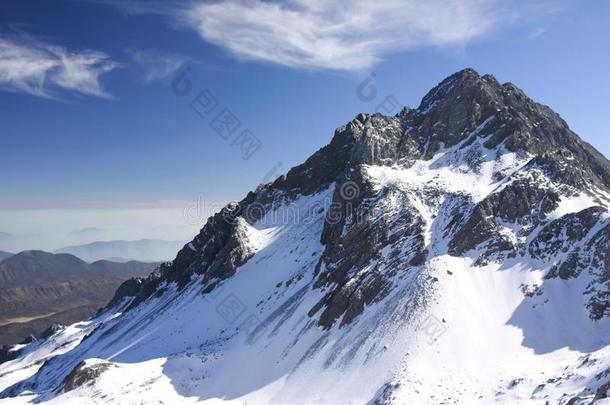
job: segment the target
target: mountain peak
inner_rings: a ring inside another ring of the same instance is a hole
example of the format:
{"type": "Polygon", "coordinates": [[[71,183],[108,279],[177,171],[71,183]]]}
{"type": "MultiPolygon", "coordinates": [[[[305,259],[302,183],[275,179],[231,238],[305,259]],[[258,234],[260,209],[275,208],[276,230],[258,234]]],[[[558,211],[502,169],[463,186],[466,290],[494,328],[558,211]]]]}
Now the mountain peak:
{"type": "Polygon", "coordinates": [[[476,82],[482,80],[482,77],[475,69],[468,67],[454,73],[449,76],[442,81],[441,80],[441,84],[445,82],[462,83],[469,83],[471,84],[476,82]]]}
{"type": "Polygon", "coordinates": [[[473,68],[468,67],[451,74],[441,81],[438,85],[441,85],[452,82],[463,82],[477,80],[481,80],[482,76],[473,68]]]}
{"type": "Polygon", "coordinates": [[[492,75],[486,75],[482,76],[472,68],[466,68],[451,75],[444,79],[424,96],[418,110],[422,114],[430,111],[439,104],[445,100],[455,102],[461,99],[463,102],[469,98],[475,97],[485,92],[492,93],[496,93],[501,91],[501,87],[497,80],[492,75]]]}
{"type": "Polygon", "coordinates": [[[536,156],[555,149],[568,150],[581,162],[583,167],[596,167],[584,175],[588,180],[608,186],[610,182],[604,169],[608,165],[604,158],[591,152],[559,116],[549,108],[533,101],[520,89],[511,83],[500,84],[494,76],[487,74],[481,75],[473,69],[467,68],[452,74],[428,92],[417,109],[404,108],[400,113],[393,116],[360,113],[349,122],[336,130],[332,141],[304,163],[292,169],[273,184],[274,188],[309,194],[314,191],[319,191],[338,178],[361,165],[394,165],[409,166],[419,159],[430,160],[439,150],[465,142],[465,147],[479,139],[487,149],[497,149],[499,153],[514,152],[523,155],[536,156]]]}

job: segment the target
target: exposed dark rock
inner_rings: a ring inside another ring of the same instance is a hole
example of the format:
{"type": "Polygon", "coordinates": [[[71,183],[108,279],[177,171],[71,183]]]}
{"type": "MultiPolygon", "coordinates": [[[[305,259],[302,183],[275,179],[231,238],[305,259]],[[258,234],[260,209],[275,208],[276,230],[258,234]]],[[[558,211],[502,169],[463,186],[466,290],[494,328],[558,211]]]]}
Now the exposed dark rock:
{"type": "Polygon", "coordinates": [[[600,400],[604,399],[609,398],[610,385],[610,381],[608,381],[600,386],[597,390],[594,398],[592,402],[593,403],[600,400]]]}
{"type": "Polygon", "coordinates": [[[81,361],[65,378],[63,384],[63,391],[68,392],[85,385],[92,384],[99,376],[110,368],[113,364],[107,362],[88,365],[85,361],[81,361]]]}
{"type": "MultiPolygon", "coordinates": [[[[587,307],[590,312],[590,317],[596,321],[610,314],[610,223],[607,223],[597,231],[583,246],[578,246],[571,250],[565,259],[552,267],[545,277],[549,279],[558,277],[564,280],[577,277],[584,271],[588,271],[593,278],[585,291],[588,297],[587,307]]],[[[580,214],[584,211],[574,214],[578,217],[567,217],[567,221],[577,221],[582,230],[574,229],[570,232],[577,237],[591,230],[595,224],[591,225],[597,215],[601,215],[602,212],[590,208],[583,218],[580,214]]]]}
{"type": "Polygon", "coordinates": [[[9,345],[1,345],[0,348],[0,364],[13,360],[19,356],[20,352],[19,350],[13,350],[13,346],[9,345]]]}
{"type": "MultiPolygon", "coordinates": [[[[566,404],[567,405],[575,405],[580,401],[583,399],[577,396],[570,399],[566,404]]],[[[549,404],[548,400],[546,403],[547,404],[549,404]]]]}
{"type": "Polygon", "coordinates": [[[64,330],[66,328],[63,325],[54,323],[55,324],[50,325],[47,329],[40,334],[39,338],[41,339],[45,339],[55,334],[60,331],[64,330]]]}
{"type": "Polygon", "coordinates": [[[132,278],[126,281],[120,285],[111,301],[109,302],[108,306],[112,306],[120,302],[123,298],[132,297],[136,296],[140,290],[145,279],[140,277],[132,278]]]}
{"type": "Polygon", "coordinates": [[[330,328],[336,319],[344,315],[340,325],[348,324],[363,311],[365,306],[381,299],[391,290],[391,277],[400,271],[422,264],[426,254],[423,237],[424,221],[407,197],[398,190],[387,190],[384,194],[378,195],[360,172],[355,172],[350,179],[337,184],[333,199],[333,204],[328,214],[322,236],[322,241],[326,247],[317,268],[318,276],[315,284],[317,288],[325,286],[334,286],[310,312],[311,316],[324,306],[319,321],[320,325],[330,328]],[[398,218],[387,215],[393,211],[388,201],[400,201],[401,206],[398,212],[398,218]],[[386,257],[380,256],[380,251],[386,247],[392,248],[386,257]],[[371,260],[375,263],[373,268],[360,273],[371,260]],[[347,186],[357,189],[357,194],[347,193],[347,186]]]}
{"type": "Polygon", "coordinates": [[[394,394],[396,390],[401,386],[397,383],[387,383],[382,387],[381,387],[375,395],[373,399],[366,404],[369,405],[390,405],[394,403],[394,394]]]}
{"type": "Polygon", "coordinates": [[[568,214],[551,222],[544,227],[530,244],[529,251],[533,258],[543,258],[553,256],[559,252],[566,252],[573,246],[576,241],[582,240],[591,229],[598,221],[601,215],[606,212],[605,208],[594,206],[575,213],[568,214]]]}
{"type": "Polygon", "coordinates": [[[591,313],[591,318],[595,320],[599,320],[603,317],[610,316],[610,223],[608,223],[587,243],[586,248],[590,255],[591,260],[589,265],[595,278],[593,283],[588,290],[589,296],[589,301],[587,305],[591,313]]]}
{"type": "Polygon", "coordinates": [[[473,69],[465,69],[451,76],[444,80],[424,97],[418,109],[413,112],[407,119],[407,125],[412,128],[409,133],[418,143],[425,159],[430,159],[441,146],[452,146],[467,139],[477,128],[501,109],[502,105],[502,86],[491,76],[480,77],[473,69]]]}
{"type": "Polygon", "coordinates": [[[30,335],[28,336],[20,342],[18,343],[21,344],[29,344],[34,342],[38,340],[34,335],[30,335]]]}
{"type": "MultiPolygon", "coordinates": [[[[499,191],[491,194],[475,206],[467,220],[455,234],[449,245],[449,254],[459,256],[481,244],[494,238],[499,235],[498,228],[498,221],[517,222],[524,224],[530,222],[537,225],[549,212],[556,208],[560,196],[553,190],[546,187],[541,187],[539,181],[535,177],[518,177],[508,185],[499,191]]],[[[507,239],[500,239],[490,245],[491,252],[497,252],[503,250],[512,250],[516,247],[507,239]]]]}

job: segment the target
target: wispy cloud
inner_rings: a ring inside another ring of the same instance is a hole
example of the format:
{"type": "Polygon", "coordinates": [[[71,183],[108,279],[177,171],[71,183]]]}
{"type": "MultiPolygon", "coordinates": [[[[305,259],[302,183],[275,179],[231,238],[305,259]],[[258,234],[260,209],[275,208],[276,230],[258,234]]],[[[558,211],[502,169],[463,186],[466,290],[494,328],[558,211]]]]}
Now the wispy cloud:
{"type": "Polygon", "coordinates": [[[502,19],[502,0],[377,0],[373,2],[366,0],[291,0],[285,1],[224,0],[213,2],[196,3],[183,12],[182,21],[197,31],[205,40],[225,48],[239,58],[264,61],[299,68],[317,68],[339,70],[354,70],[367,68],[381,60],[388,53],[420,47],[462,44],[490,32],[502,19]]]}
{"type": "Polygon", "coordinates": [[[562,10],[555,0],[311,0],[191,0],[187,2],[172,0],[79,0],[113,6],[129,14],[154,14],[166,16],[174,27],[185,27],[198,33],[201,38],[226,50],[239,59],[260,61],[303,69],[358,70],[369,68],[390,54],[425,47],[459,46],[484,37],[508,25],[532,20],[562,10]]]}
{"type": "Polygon", "coordinates": [[[111,61],[104,53],[88,50],[77,52],[71,52],[60,46],[52,45],[30,37],[21,36],[17,38],[0,38],[0,90],[6,90],[26,93],[37,96],[53,98],[58,96],[58,90],[70,91],[86,95],[101,97],[110,97],[109,93],[101,86],[99,79],[101,75],[117,67],[117,63],[111,61]]]}
{"type": "Polygon", "coordinates": [[[173,54],[159,53],[161,52],[140,50],[138,51],[132,52],[132,59],[139,71],[140,70],[142,80],[147,83],[163,80],[181,68],[187,60],[184,56],[173,54]]]}

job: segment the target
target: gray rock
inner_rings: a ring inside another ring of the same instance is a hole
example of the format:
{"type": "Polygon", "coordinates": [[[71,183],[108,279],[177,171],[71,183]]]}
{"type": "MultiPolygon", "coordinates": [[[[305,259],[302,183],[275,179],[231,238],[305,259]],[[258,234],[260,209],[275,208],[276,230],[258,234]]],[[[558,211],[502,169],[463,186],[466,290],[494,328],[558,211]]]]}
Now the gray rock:
{"type": "Polygon", "coordinates": [[[20,354],[20,350],[13,350],[13,346],[9,345],[1,345],[0,348],[0,364],[16,359],[20,354]]]}
{"type": "Polygon", "coordinates": [[[81,361],[66,377],[63,383],[63,392],[69,392],[80,387],[94,383],[97,378],[111,367],[112,363],[107,362],[98,364],[88,365],[85,361],[81,361]]]}
{"type": "Polygon", "coordinates": [[[60,324],[55,323],[51,325],[48,328],[40,334],[39,338],[42,339],[46,339],[50,337],[60,331],[64,330],[65,328],[66,327],[60,324]]]}
{"type": "Polygon", "coordinates": [[[535,238],[529,245],[529,252],[533,258],[544,258],[553,256],[560,252],[566,252],[573,246],[575,242],[582,240],[586,235],[598,221],[601,215],[607,211],[604,208],[595,206],[583,210],[579,212],[565,215],[545,225],[535,238]]]}

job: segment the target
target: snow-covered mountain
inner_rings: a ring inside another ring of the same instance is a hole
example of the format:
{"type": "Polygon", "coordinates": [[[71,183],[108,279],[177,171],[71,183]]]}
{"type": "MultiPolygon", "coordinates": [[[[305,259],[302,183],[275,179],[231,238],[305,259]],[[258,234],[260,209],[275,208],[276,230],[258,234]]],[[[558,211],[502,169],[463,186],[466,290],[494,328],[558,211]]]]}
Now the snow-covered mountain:
{"type": "Polygon", "coordinates": [[[610,162],[567,128],[567,124],[549,108],[533,102],[518,88],[468,69],[448,77],[426,95],[417,109],[405,108],[394,117],[362,114],[336,131],[331,143],[271,184],[261,186],[210,219],[197,237],[179,252],[174,260],[146,279],[124,283],[110,305],[97,316],[22,348],[18,358],[0,366],[0,403],[26,402],[85,403],[122,403],[349,404],[530,403],[575,404],[604,403],[610,384],[610,162]]]}

